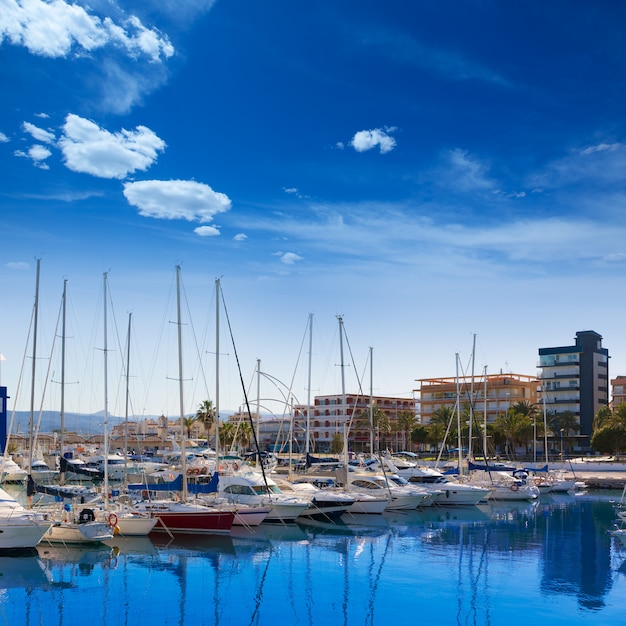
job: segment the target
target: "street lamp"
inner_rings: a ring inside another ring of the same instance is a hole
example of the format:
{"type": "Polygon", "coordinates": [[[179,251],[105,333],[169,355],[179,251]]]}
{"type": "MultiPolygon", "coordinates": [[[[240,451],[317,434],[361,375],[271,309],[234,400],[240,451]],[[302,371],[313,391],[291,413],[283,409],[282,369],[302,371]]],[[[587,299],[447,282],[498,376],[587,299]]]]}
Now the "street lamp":
{"type": "Polygon", "coordinates": [[[561,462],[562,466],[564,462],[564,450],[563,437],[564,429],[560,429],[561,450],[561,462]]]}

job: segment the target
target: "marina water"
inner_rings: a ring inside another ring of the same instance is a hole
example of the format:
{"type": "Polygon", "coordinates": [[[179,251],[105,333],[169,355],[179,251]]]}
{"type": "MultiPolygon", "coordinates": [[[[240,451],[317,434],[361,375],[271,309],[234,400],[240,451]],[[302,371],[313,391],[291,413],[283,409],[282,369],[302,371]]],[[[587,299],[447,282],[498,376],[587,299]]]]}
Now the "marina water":
{"type": "Polygon", "coordinates": [[[114,538],[107,546],[74,548],[41,544],[32,556],[0,556],[0,624],[13,626],[86,625],[92,626],[245,625],[385,625],[400,618],[407,623],[509,626],[540,624],[574,624],[623,625],[626,621],[626,546],[608,532],[616,519],[613,503],[622,493],[605,491],[576,495],[543,496],[537,503],[498,503],[460,508],[440,507],[406,513],[348,517],[343,524],[262,525],[256,529],[236,528],[231,534],[170,539],[165,533],[144,538],[114,538]]]}

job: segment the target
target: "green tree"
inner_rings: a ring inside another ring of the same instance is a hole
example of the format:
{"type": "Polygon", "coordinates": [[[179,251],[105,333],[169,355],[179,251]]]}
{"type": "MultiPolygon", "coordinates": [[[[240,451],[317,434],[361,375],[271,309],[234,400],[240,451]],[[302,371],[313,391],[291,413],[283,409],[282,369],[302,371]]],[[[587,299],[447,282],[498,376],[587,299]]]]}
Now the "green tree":
{"type": "Polygon", "coordinates": [[[407,446],[407,442],[411,442],[411,434],[417,425],[417,419],[415,413],[409,410],[404,410],[399,412],[397,418],[397,424],[402,437],[402,444],[405,450],[407,446]]]}
{"type": "Polygon", "coordinates": [[[505,435],[508,452],[512,452],[514,459],[516,455],[516,446],[519,444],[527,444],[529,433],[532,433],[533,425],[531,418],[526,415],[515,412],[511,406],[505,414],[501,415],[496,419],[495,424],[505,435]]]}
{"type": "Polygon", "coordinates": [[[339,433],[335,433],[332,437],[331,441],[330,450],[331,454],[341,454],[343,451],[343,436],[339,433]]]}
{"type": "Polygon", "coordinates": [[[183,418],[183,422],[186,435],[187,439],[191,439],[191,431],[193,427],[197,420],[195,416],[189,416],[183,418]]]}
{"type": "Polygon", "coordinates": [[[626,450],[626,428],[618,424],[606,424],[594,432],[591,439],[591,446],[600,453],[607,454],[614,454],[617,456],[622,451],[626,450]]]}
{"type": "Polygon", "coordinates": [[[220,445],[223,450],[227,450],[234,441],[235,429],[235,425],[231,422],[225,422],[220,424],[219,429],[219,435],[220,445]]]}
{"type": "Polygon", "coordinates": [[[200,403],[196,412],[196,420],[202,423],[206,431],[207,435],[210,433],[211,427],[214,423],[216,419],[216,410],[211,400],[205,400],[200,403]]]}

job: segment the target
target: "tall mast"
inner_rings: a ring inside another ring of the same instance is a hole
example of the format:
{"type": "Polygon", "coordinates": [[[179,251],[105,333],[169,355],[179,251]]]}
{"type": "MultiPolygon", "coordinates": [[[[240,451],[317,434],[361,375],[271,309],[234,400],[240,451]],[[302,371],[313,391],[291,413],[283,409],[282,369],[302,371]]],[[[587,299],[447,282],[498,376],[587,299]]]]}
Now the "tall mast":
{"type": "Polygon", "coordinates": [[[103,273],[103,299],[104,311],[103,315],[104,325],[103,341],[104,345],[103,349],[104,353],[104,448],[103,452],[104,460],[104,499],[105,505],[108,501],[108,467],[109,445],[108,422],[108,354],[107,331],[107,272],[103,273]]]}
{"type": "Polygon", "coordinates": [[[306,435],[305,433],[305,452],[307,455],[310,451],[310,419],[312,407],[311,404],[311,387],[312,341],[312,334],[313,330],[312,327],[313,315],[312,312],[309,316],[309,344],[308,367],[307,404],[306,435]]]}
{"type": "Polygon", "coordinates": [[[33,447],[34,443],[33,437],[34,419],[35,387],[36,361],[37,347],[38,308],[39,298],[40,261],[41,259],[37,259],[36,280],[36,284],[34,308],[34,322],[33,342],[32,365],[31,401],[30,406],[29,433],[29,460],[28,464],[30,477],[32,474],[33,447]]]}
{"type": "Polygon", "coordinates": [[[129,424],[128,420],[129,414],[129,382],[130,360],[131,327],[132,312],[129,312],[128,324],[127,341],[126,370],[125,413],[124,448],[124,459],[125,466],[124,475],[126,478],[128,463],[128,432],[129,424]]]}
{"type": "Polygon", "coordinates": [[[216,368],[215,366],[216,374],[215,405],[215,431],[216,435],[215,440],[216,462],[216,471],[219,467],[219,450],[220,446],[219,435],[219,421],[220,399],[220,386],[219,382],[220,364],[220,338],[219,325],[220,303],[220,280],[218,277],[215,281],[216,303],[216,338],[215,342],[216,368]]]}
{"type": "MultiPolygon", "coordinates": [[[[66,291],[67,279],[64,279],[62,301],[62,334],[61,357],[61,397],[60,416],[61,420],[60,427],[60,457],[64,459],[64,443],[65,421],[65,359],[66,323],[66,291]]],[[[61,484],[64,484],[65,475],[64,471],[61,475],[61,484]]]]}
{"type": "Polygon", "coordinates": [[[345,385],[344,362],[343,339],[343,320],[341,316],[338,316],[339,326],[340,357],[341,379],[342,400],[343,414],[343,432],[344,442],[343,440],[344,454],[347,463],[347,415],[346,398],[345,385]]]}
{"type": "Polygon", "coordinates": [[[180,425],[181,433],[181,470],[183,477],[183,500],[187,500],[186,463],[186,450],[185,433],[184,410],[183,387],[183,370],[182,347],[181,312],[180,293],[180,266],[176,266],[176,282],[177,304],[177,329],[178,353],[179,398],[180,425]]]}
{"type": "Polygon", "coordinates": [[[374,448],[374,436],[373,413],[373,347],[370,347],[370,402],[369,411],[370,449],[370,453],[373,455],[375,451],[374,448]]]}
{"type": "Polygon", "coordinates": [[[462,474],[462,447],[461,424],[460,394],[459,381],[459,354],[456,352],[456,385],[457,407],[457,428],[458,432],[457,436],[458,456],[458,466],[459,476],[463,475],[462,474]]]}

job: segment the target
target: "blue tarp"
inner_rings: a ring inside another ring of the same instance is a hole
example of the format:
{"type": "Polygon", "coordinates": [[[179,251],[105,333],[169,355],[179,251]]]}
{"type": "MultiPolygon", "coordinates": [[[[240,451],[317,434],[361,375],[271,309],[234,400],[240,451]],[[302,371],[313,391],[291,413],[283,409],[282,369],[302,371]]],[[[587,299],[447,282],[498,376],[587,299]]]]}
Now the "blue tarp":
{"type": "MultiPolygon", "coordinates": [[[[137,491],[141,490],[152,491],[182,491],[183,487],[183,478],[181,473],[175,480],[170,482],[158,483],[149,483],[129,484],[127,489],[137,491]]],[[[194,494],[201,493],[213,493],[218,492],[219,476],[216,471],[211,478],[210,483],[188,483],[187,487],[187,491],[194,494]]]]}

